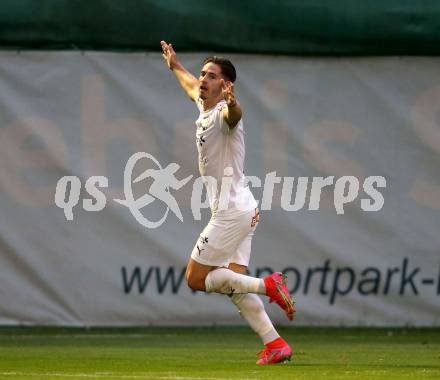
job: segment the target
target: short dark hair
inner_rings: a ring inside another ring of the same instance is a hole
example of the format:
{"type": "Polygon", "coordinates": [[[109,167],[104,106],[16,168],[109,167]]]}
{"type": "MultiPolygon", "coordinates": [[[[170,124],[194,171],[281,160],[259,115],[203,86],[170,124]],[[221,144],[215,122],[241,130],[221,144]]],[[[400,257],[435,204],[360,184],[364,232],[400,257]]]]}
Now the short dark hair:
{"type": "Polygon", "coordinates": [[[236,78],[236,71],[234,66],[231,61],[225,58],[216,56],[210,56],[205,59],[202,64],[202,67],[211,62],[217,65],[221,68],[221,72],[224,77],[228,80],[232,82],[235,82],[236,78]]]}

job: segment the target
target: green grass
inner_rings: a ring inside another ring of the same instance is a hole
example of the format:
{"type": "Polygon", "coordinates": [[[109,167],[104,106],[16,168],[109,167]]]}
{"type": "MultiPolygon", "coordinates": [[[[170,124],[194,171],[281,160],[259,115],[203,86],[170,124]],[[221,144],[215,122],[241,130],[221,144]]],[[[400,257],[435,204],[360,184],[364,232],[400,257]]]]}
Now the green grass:
{"type": "Polygon", "coordinates": [[[299,328],[280,329],[281,334],[293,345],[295,353],[292,363],[268,366],[257,366],[255,354],[261,347],[259,340],[246,328],[146,328],[112,329],[12,328],[0,328],[0,378],[13,380],[24,379],[36,380],[41,379],[170,379],[268,379],[272,380],[293,379],[440,379],[440,329],[345,329],[299,328]]]}

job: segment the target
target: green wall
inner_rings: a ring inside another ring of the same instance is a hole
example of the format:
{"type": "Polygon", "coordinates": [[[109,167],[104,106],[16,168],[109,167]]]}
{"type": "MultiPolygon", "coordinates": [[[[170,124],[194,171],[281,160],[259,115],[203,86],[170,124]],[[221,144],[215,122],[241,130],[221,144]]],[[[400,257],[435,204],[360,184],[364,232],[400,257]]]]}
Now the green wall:
{"type": "Polygon", "coordinates": [[[0,10],[0,49],[78,49],[93,50],[158,51],[160,38],[170,40],[179,51],[220,51],[269,54],[310,55],[436,55],[440,53],[440,1],[388,0],[351,0],[235,1],[219,0],[214,2],[190,0],[184,1],[166,0],[2,0],[0,10]]]}

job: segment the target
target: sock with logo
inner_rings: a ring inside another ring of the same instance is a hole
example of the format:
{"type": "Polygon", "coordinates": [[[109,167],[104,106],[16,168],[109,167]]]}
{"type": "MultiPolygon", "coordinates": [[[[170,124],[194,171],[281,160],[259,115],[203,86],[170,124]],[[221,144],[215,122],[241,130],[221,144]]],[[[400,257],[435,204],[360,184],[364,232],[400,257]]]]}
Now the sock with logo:
{"type": "Polygon", "coordinates": [[[261,279],[237,273],[229,269],[221,267],[222,268],[217,268],[209,272],[205,280],[205,288],[207,293],[213,292],[223,294],[242,294],[247,293],[266,294],[266,290],[263,279],[261,279]]]}

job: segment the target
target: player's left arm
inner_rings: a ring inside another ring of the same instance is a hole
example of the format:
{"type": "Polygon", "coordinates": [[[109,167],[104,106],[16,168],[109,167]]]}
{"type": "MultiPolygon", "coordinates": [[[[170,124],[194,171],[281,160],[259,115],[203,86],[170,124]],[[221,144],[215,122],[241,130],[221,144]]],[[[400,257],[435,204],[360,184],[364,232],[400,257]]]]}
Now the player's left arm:
{"type": "Polygon", "coordinates": [[[240,105],[235,97],[234,91],[234,87],[233,83],[229,81],[225,81],[222,79],[221,81],[223,98],[226,100],[227,107],[223,109],[223,116],[230,129],[232,129],[237,125],[240,120],[242,116],[242,110],[240,105]]]}

